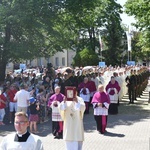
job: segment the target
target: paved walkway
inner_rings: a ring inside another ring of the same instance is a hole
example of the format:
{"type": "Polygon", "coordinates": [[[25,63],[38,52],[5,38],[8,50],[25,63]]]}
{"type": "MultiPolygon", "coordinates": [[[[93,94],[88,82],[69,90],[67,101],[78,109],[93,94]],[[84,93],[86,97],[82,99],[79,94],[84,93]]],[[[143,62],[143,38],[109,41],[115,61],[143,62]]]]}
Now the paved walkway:
{"type": "MultiPolygon", "coordinates": [[[[93,111],[91,106],[90,110],[90,114],[89,115],[85,115],[84,119],[85,135],[85,140],[83,146],[83,150],[150,150],[150,105],[148,102],[149,95],[147,90],[145,90],[142,95],[136,102],[135,100],[135,104],[129,105],[128,102],[128,98],[126,94],[120,103],[119,110],[119,114],[117,115],[109,115],[108,117],[108,121],[107,132],[103,135],[97,133],[96,129],[96,125],[95,121],[93,117],[93,111]]],[[[39,135],[43,143],[44,147],[45,150],[65,150],[65,144],[63,140],[54,139],[53,135],[51,133],[51,121],[48,121],[44,123],[39,125],[38,126],[38,127],[40,131],[39,135]]],[[[4,126],[0,126],[0,142],[7,133],[14,132],[14,128],[13,125],[8,124],[4,126]]]]}

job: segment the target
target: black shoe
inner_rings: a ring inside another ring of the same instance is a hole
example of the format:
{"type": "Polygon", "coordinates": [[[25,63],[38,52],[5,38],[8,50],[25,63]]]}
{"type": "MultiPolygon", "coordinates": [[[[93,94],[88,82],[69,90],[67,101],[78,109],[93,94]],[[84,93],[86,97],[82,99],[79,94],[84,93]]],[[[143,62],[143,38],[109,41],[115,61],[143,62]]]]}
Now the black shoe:
{"type": "Polygon", "coordinates": [[[63,138],[62,133],[58,133],[57,131],[55,138],[54,136],[54,139],[62,139],[63,138]]]}
{"type": "Polygon", "coordinates": [[[59,139],[63,139],[63,135],[61,131],[59,134],[58,132],[59,139]]]}
{"type": "Polygon", "coordinates": [[[59,137],[57,136],[55,136],[54,139],[59,139],[59,137]]]}
{"type": "Polygon", "coordinates": [[[84,114],[89,114],[89,110],[85,110],[84,114]]]}
{"type": "Polygon", "coordinates": [[[55,135],[54,139],[59,139],[59,134],[58,131],[55,135]]]}
{"type": "Polygon", "coordinates": [[[58,135],[57,134],[57,130],[54,130],[53,133],[54,136],[58,135]]]}
{"type": "Polygon", "coordinates": [[[100,131],[97,132],[100,134],[104,134],[104,132],[100,131]]]}

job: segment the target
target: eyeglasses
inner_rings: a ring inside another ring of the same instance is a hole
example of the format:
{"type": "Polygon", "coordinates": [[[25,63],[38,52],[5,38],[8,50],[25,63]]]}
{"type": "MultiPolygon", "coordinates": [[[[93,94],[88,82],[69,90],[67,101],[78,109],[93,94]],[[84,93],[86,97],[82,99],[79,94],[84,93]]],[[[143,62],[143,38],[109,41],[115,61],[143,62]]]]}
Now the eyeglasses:
{"type": "Polygon", "coordinates": [[[15,125],[23,125],[28,121],[21,121],[19,122],[14,122],[15,125]]]}

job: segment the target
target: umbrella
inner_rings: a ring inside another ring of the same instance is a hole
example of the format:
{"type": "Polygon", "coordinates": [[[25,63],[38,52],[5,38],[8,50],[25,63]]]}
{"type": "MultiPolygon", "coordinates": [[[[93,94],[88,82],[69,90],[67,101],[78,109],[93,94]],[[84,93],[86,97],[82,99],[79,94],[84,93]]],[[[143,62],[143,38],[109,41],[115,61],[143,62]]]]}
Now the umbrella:
{"type": "Polygon", "coordinates": [[[74,70],[70,67],[65,67],[61,69],[60,72],[61,73],[63,74],[65,72],[70,73],[70,71],[74,70]]]}
{"type": "Polygon", "coordinates": [[[93,67],[93,66],[85,66],[85,68],[84,66],[82,70],[84,71],[91,70],[95,69],[93,67]]]}

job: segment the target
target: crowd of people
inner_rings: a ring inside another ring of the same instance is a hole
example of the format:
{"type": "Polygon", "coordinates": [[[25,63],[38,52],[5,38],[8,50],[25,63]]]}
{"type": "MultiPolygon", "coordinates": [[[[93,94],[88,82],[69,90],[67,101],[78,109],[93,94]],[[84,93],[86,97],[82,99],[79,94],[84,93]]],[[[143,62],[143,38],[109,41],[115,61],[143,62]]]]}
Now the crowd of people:
{"type": "Polygon", "coordinates": [[[14,122],[14,112],[23,112],[28,114],[28,118],[30,123],[30,132],[36,134],[39,132],[37,127],[37,123],[44,122],[47,116],[52,114],[52,132],[55,138],[63,138],[66,142],[66,146],[68,150],[73,146],[76,147],[80,147],[77,149],[82,149],[82,143],[84,139],[83,116],[85,114],[89,114],[91,109],[94,109],[94,116],[96,123],[98,132],[104,135],[107,123],[107,117],[109,113],[114,115],[119,113],[118,110],[119,104],[124,95],[127,94],[129,95],[129,104],[133,104],[137,98],[141,96],[148,82],[149,74],[149,69],[145,66],[128,66],[120,68],[121,67],[113,67],[111,66],[103,68],[95,67],[89,69],[77,68],[73,69],[68,67],[63,71],[55,71],[51,66],[39,71],[41,75],[37,77],[35,73],[23,73],[23,71],[19,74],[15,75],[12,73],[7,74],[5,81],[1,84],[0,103],[0,125],[4,125],[5,123],[3,120],[6,113],[8,113],[9,119],[9,123],[14,122]],[[69,87],[75,87],[76,91],[76,96],[71,102],[66,99],[65,87],[69,87]],[[78,119],[78,126],[76,123],[78,119]],[[72,120],[68,123],[68,120],[72,120]],[[71,132],[74,131],[75,133],[71,132]]]}

